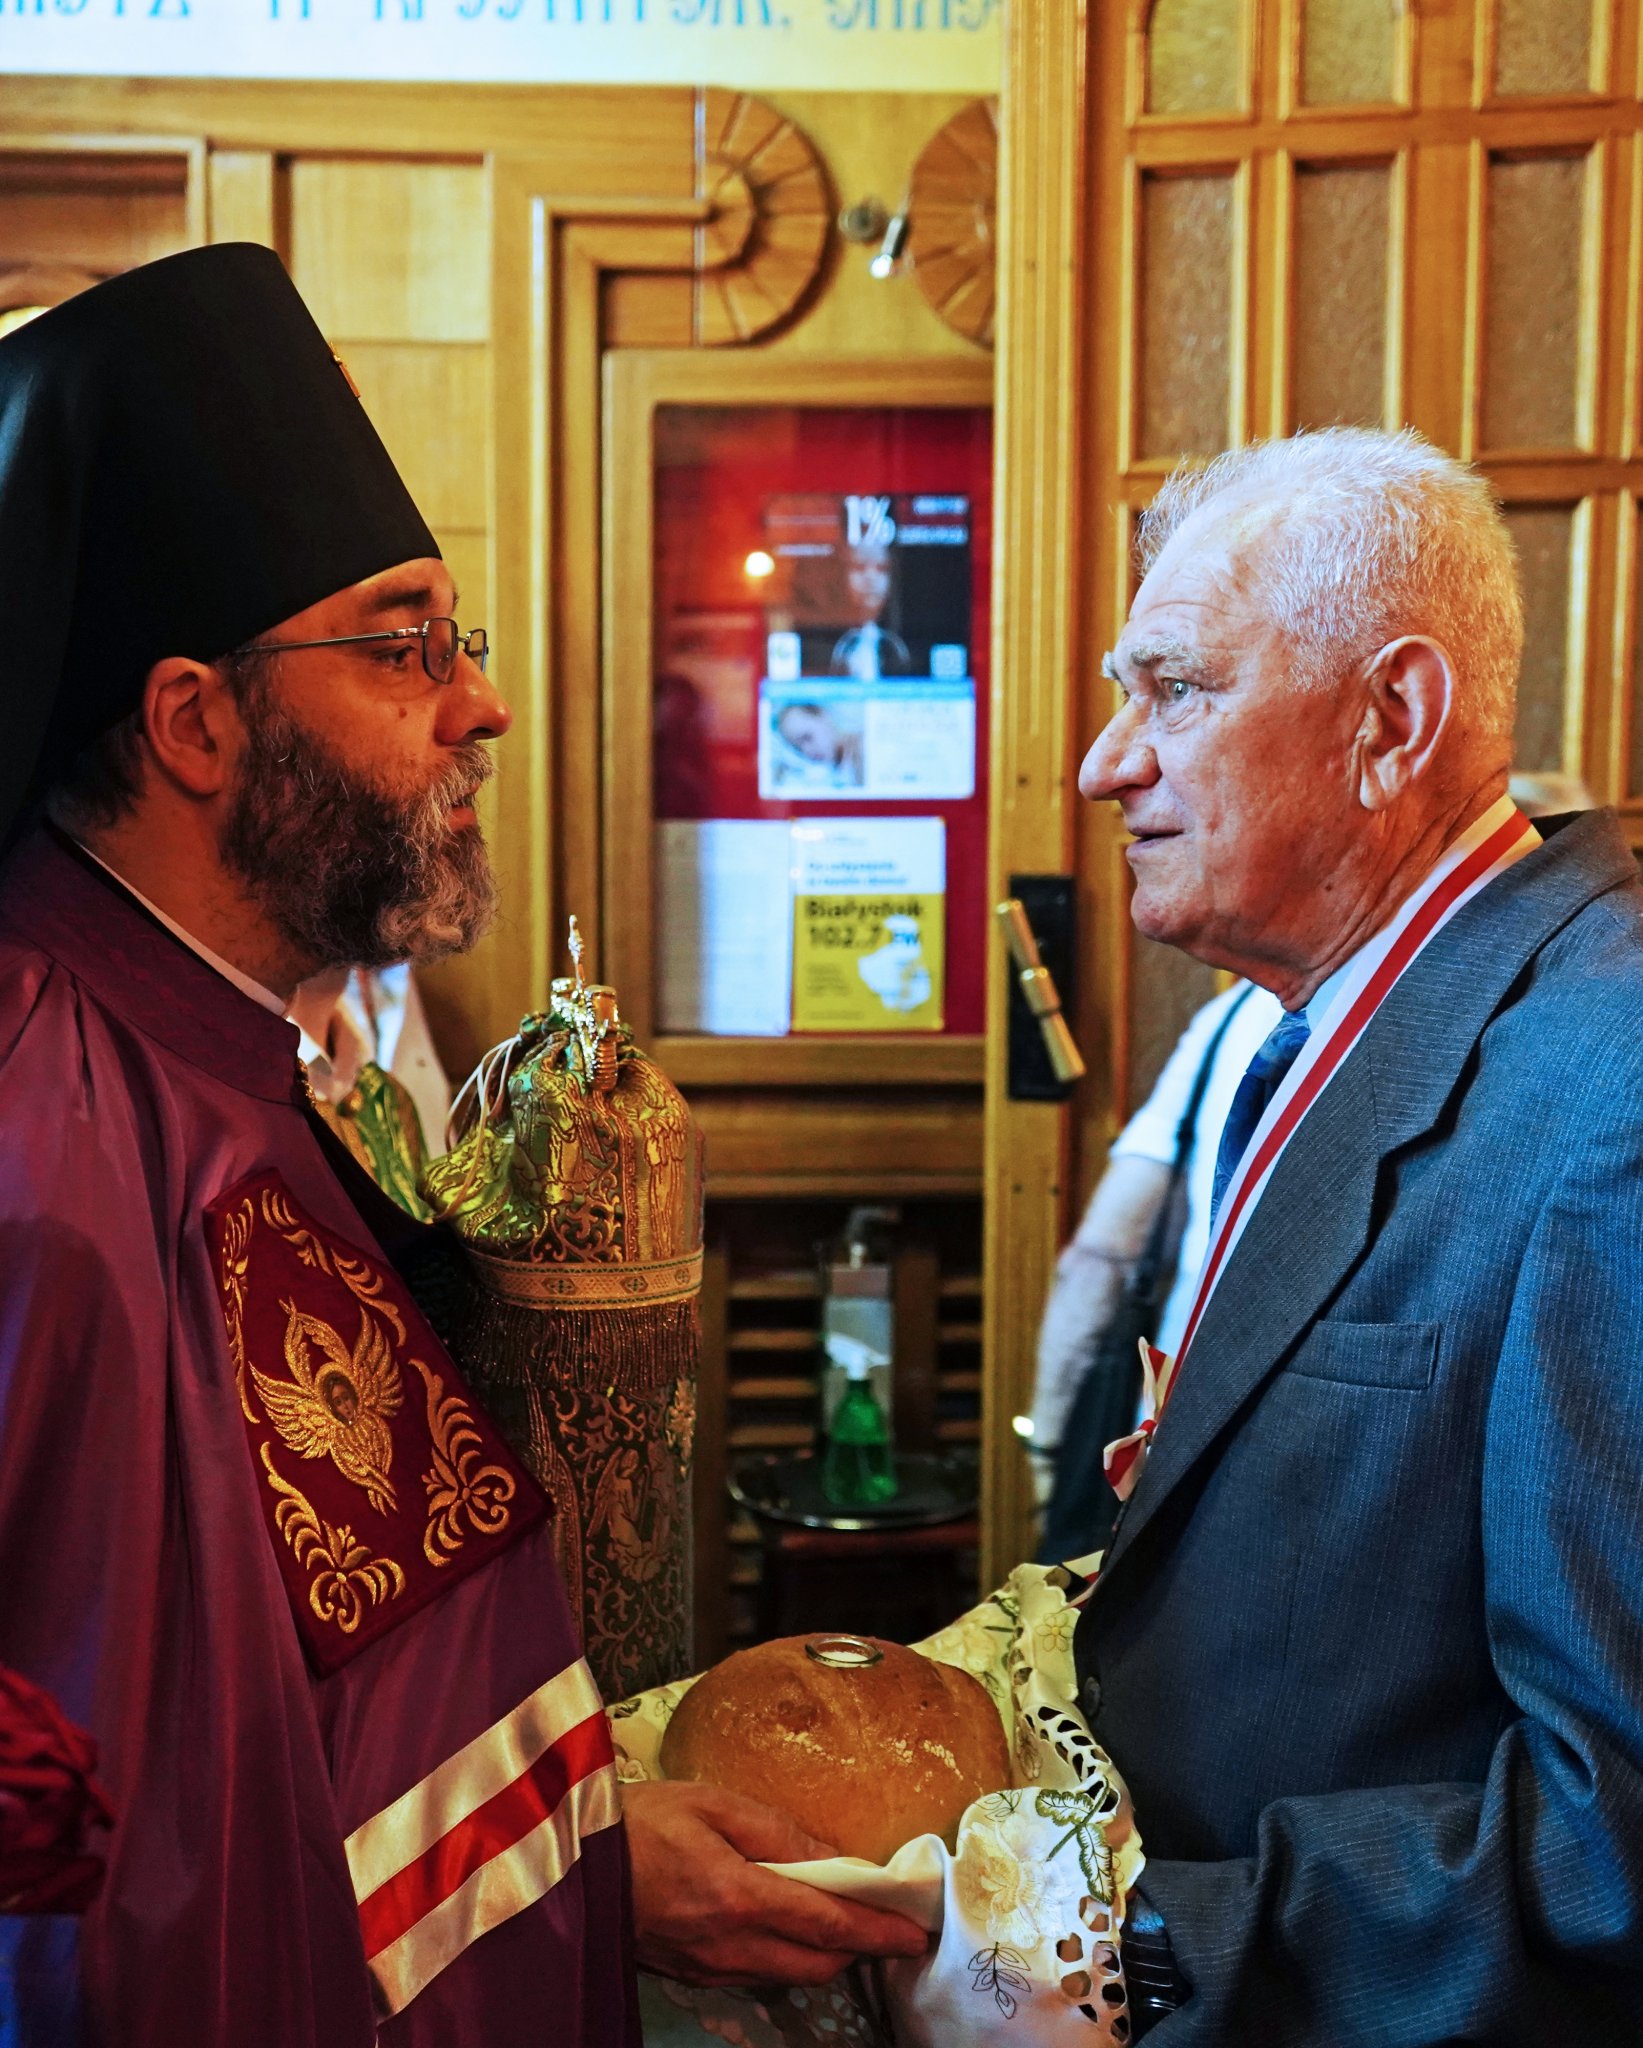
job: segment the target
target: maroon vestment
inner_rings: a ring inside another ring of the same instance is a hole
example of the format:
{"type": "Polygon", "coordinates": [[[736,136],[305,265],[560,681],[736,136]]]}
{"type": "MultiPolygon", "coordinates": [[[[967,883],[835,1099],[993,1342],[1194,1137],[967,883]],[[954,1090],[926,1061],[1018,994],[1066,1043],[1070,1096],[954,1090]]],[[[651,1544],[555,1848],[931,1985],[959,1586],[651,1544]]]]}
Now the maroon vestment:
{"type": "Polygon", "coordinates": [[[84,2040],[138,2048],[370,2048],[508,2048],[637,2043],[625,1853],[605,1722],[579,1660],[540,1499],[466,1390],[372,1230],[388,1222],[328,1151],[298,1082],[296,1029],[246,998],[63,842],[36,833],[0,873],[0,1659],[46,1687],[101,1746],[101,1776],[116,1812],[105,1884],[78,1937],[78,2026],[84,2040]]]}

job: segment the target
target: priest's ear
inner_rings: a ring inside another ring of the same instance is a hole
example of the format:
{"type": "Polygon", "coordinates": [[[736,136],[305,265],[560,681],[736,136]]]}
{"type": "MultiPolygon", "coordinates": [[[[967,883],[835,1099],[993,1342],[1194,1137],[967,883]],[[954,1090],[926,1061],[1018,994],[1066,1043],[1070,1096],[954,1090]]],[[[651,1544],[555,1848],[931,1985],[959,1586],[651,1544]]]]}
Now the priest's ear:
{"type": "Polygon", "coordinates": [[[166,657],[153,666],[146,677],[142,707],[142,725],[155,770],[181,793],[202,800],[218,796],[229,784],[244,734],[234,689],[221,667],[184,657],[166,657]]]}

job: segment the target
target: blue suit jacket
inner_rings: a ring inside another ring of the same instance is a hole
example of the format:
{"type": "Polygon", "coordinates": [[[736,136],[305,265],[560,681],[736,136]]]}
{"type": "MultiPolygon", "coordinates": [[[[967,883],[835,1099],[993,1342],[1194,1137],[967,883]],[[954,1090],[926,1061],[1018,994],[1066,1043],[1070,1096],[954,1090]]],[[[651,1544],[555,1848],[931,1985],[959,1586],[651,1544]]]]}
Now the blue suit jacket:
{"type": "Polygon", "coordinates": [[[1288,1148],[1212,1301],[1079,1629],[1077,1653],[1094,1729],[1128,1779],[1149,1860],[1141,1889],[1163,1915],[1193,1998],[1148,2038],[1163,2048],[1419,2048],[1426,2043],[1643,2044],[1643,887],[1612,813],[1571,820],[1462,910],[1397,985],[1288,1148]]]}

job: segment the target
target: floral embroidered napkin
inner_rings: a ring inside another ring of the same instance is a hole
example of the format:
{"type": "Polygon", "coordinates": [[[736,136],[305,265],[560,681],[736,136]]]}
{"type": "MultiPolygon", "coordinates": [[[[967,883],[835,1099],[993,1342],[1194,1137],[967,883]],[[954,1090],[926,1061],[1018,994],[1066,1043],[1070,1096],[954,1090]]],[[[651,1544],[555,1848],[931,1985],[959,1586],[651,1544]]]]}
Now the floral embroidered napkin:
{"type": "MultiPolygon", "coordinates": [[[[771,1867],[827,1891],[902,1911],[940,1937],[923,1959],[891,1962],[879,1973],[852,1972],[821,1991],[703,1992],[672,1983],[659,1987],[681,2016],[692,2014],[701,2035],[742,2048],[888,2048],[994,2048],[994,2044],[1082,2044],[1082,2048],[1121,2048],[1129,2033],[1119,1946],[1124,1905],[1144,1863],[1127,1792],[1077,1710],[1072,1641],[1077,1615],[1066,1596],[1075,1583],[1065,1569],[1022,1564],[990,1598],[915,1648],[975,1675],[992,1697],[1010,1735],[1013,1783],[972,1803],[961,1823],[954,1854],[933,1834],[908,1842],[886,1867],[846,1858],[771,1867]]],[[[656,1778],[662,1732],[691,1678],[622,1701],[610,1710],[619,1776],[627,1783],[656,1778]]]]}

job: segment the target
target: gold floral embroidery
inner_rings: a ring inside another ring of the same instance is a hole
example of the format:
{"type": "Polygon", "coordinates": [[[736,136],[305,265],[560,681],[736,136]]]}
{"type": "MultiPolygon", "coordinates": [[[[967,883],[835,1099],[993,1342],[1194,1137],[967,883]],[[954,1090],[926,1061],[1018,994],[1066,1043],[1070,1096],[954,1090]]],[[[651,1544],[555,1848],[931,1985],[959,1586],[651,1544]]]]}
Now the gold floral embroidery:
{"type": "Polygon", "coordinates": [[[310,1573],[309,1603],[315,1616],[346,1634],[354,1633],[369,1610],[403,1592],[406,1575],[392,1558],[373,1557],[368,1547],[357,1541],[348,1525],[334,1526],[323,1520],[304,1495],[275,1471],[268,1443],[258,1449],[270,1486],[280,1498],[275,1509],[275,1524],[293,1551],[299,1565],[310,1573]]]}
{"type": "Polygon", "coordinates": [[[240,1404],[247,1421],[256,1422],[246,1390],[247,1357],[244,1340],[243,1324],[249,1263],[248,1248],[254,1221],[253,1203],[249,1197],[223,1221],[220,1258],[220,1285],[223,1298],[228,1341],[240,1404]]]}
{"type": "Polygon", "coordinates": [[[303,1265],[341,1280],[367,1310],[383,1315],[401,1342],[405,1341],[405,1327],[398,1309],[386,1292],[386,1278],[366,1261],[326,1247],[307,1226],[298,1222],[285,1195],[277,1188],[264,1189],[261,1206],[264,1220],[292,1245],[303,1265]]]}
{"type": "Polygon", "coordinates": [[[288,1318],[283,1350],[291,1380],[279,1381],[250,1366],[250,1373],[270,1419],[287,1446],[306,1460],[330,1457],[343,1477],[362,1487],[378,1512],[391,1513],[397,1503],[389,1475],[394,1447],[387,1419],[399,1411],[402,1399],[400,1376],[387,1339],[369,1309],[362,1308],[360,1333],[351,1355],[338,1333],[328,1324],[285,1300],[281,1304],[288,1318]]]}
{"type": "Polygon", "coordinates": [[[484,1441],[466,1404],[457,1396],[444,1394],[442,1380],[419,1357],[411,1359],[426,1388],[428,1422],[434,1445],[434,1465],[422,1476],[430,1508],[423,1547],[430,1564],[444,1566],[472,1533],[482,1536],[498,1535],[511,1521],[507,1505],[517,1489],[513,1476],[500,1466],[482,1462],[484,1441]]]}

